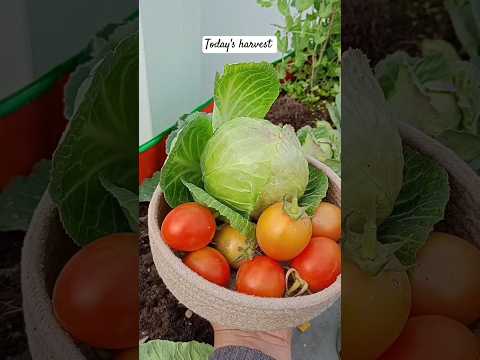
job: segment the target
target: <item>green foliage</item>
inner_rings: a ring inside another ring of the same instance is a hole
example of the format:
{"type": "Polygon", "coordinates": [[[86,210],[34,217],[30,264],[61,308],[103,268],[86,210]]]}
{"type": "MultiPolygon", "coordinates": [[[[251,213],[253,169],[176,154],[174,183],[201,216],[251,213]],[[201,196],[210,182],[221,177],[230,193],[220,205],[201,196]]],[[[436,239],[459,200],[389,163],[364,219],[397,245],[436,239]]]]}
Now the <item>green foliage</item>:
{"type": "Polygon", "coordinates": [[[299,200],[299,205],[305,208],[306,213],[310,216],[313,216],[318,207],[322,201],[326,196],[329,184],[328,178],[323,172],[311,165],[309,165],[309,178],[307,186],[304,194],[299,200]]]}
{"type": "Polygon", "coordinates": [[[289,126],[279,127],[266,120],[242,117],[230,121],[222,125],[208,142],[202,155],[201,164],[205,189],[213,196],[245,215],[256,217],[267,207],[275,202],[283,200],[286,195],[299,197],[304,193],[308,180],[308,166],[293,128],[289,126]]]}
{"type": "Polygon", "coordinates": [[[215,212],[219,218],[227,223],[244,235],[250,240],[255,239],[255,224],[249,221],[250,220],[222,203],[201,188],[185,181],[184,184],[189,190],[195,202],[209,208],[215,212]]]}
{"type": "Polygon", "coordinates": [[[160,177],[160,185],[164,194],[166,202],[173,208],[181,204],[192,200],[191,194],[181,180],[185,180],[198,186],[203,186],[202,173],[200,166],[200,158],[207,143],[213,134],[213,129],[211,120],[209,115],[202,113],[193,113],[186,122],[186,124],[178,134],[168,157],[162,169],[160,177]]]}
{"type": "Polygon", "coordinates": [[[156,188],[160,181],[161,171],[156,171],[151,178],[149,178],[145,179],[143,183],[139,186],[139,202],[149,202],[151,199],[156,188]]]}
{"type": "MultiPolygon", "coordinates": [[[[342,209],[344,229],[344,248],[346,256],[354,260],[361,268],[370,273],[375,274],[383,270],[405,269],[415,264],[417,251],[423,246],[434,225],[444,217],[444,213],[449,197],[448,173],[431,159],[408,148],[403,147],[389,103],[385,99],[381,87],[373,75],[365,56],[358,51],[347,51],[343,58],[345,85],[342,90],[345,118],[341,128],[344,132],[343,193],[342,209]]],[[[396,84],[389,75],[393,73],[402,74],[401,69],[386,63],[383,80],[384,89],[396,84]]],[[[395,111],[400,112],[398,106],[395,111]]]]}
{"type": "Polygon", "coordinates": [[[407,122],[443,143],[454,151],[479,174],[477,162],[480,157],[480,69],[472,62],[462,61],[453,51],[453,47],[447,43],[435,41],[425,41],[422,46],[424,57],[412,57],[403,52],[398,52],[388,56],[376,65],[376,75],[384,91],[391,112],[396,120],[407,122]],[[405,106],[406,102],[411,106],[405,106]]]}
{"type": "Polygon", "coordinates": [[[195,341],[187,342],[175,342],[164,340],[152,340],[140,345],[139,350],[139,359],[144,360],[208,360],[213,353],[214,349],[211,345],[200,343],[195,341]]]}
{"type": "Polygon", "coordinates": [[[341,177],[341,97],[339,93],[336,98],[336,103],[327,104],[327,108],[329,112],[331,122],[323,120],[317,122],[315,127],[305,126],[297,131],[297,135],[302,146],[304,153],[313,157],[329,166],[341,177]]]}
{"type": "Polygon", "coordinates": [[[100,177],[100,180],[103,186],[108,192],[116,198],[118,202],[121,207],[123,212],[129,223],[130,227],[132,231],[136,232],[138,231],[139,215],[139,203],[137,194],[125,188],[117,186],[110,181],[104,177],[100,177]]]}
{"type": "Polygon", "coordinates": [[[75,96],[70,94],[71,99],[75,98],[75,106],[71,107],[71,123],[54,156],[52,168],[52,175],[49,191],[60,212],[60,217],[66,231],[78,245],[84,245],[104,235],[119,232],[132,231],[132,224],[116,196],[104,187],[101,180],[103,178],[116,186],[136,195],[138,190],[138,159],[135,155],[138,144],[138,27],[127,25],[125,34],[119,28],[114,34],[122,34],[120,40],[115,36],[112,47],[109,42],[96,60],[88,75],[79,87],[75,96]]]}
{"type": "Polygon", "coordinates": [[[386,244],[401,243],[402,245],[395,253],[402,265],[407,266],[414,265],[418,250],[424,245],[435,224],[444,218],[444,213],[449,197],[448,173],[431,159],[406,147],[404,153],[405,162],[403,186],[395,202],[394,208],[391,214],[380,226],[378,230],[379,241],[386,244]]]}
{"type": "Polygon", "coordinates": [[[214,95],[215,106],[212,119],[214,128],[218,128],[221,124],[239,117],[250,117],[263,119],[279,95],[279,82],[276,76],[274,67],[270,63],[263,62],[261,63],[249,63],[226,65],[222,75],[217,73],[216,77],[214,95]]]}
{"type": "Polygon", "coordinates": [[[261,7],[272,7],[276,3],[278,10],[284,18],[284,25],[275,25],[277,29],[275,34],[278,41],[278,47],[284,58],[277,68],[280,79],[285,80],[288,74],[293,75],[294,80],[283,82],[283,90],[292,97],[314,108],[318,107],[323,98],[330,102],[339,92],[340,65],[341,51],[341,7],[340,0],[280,0],[274,1],[256,0],[261,7]],[[284,57],[293,49],[292,59],[284,57]]]}

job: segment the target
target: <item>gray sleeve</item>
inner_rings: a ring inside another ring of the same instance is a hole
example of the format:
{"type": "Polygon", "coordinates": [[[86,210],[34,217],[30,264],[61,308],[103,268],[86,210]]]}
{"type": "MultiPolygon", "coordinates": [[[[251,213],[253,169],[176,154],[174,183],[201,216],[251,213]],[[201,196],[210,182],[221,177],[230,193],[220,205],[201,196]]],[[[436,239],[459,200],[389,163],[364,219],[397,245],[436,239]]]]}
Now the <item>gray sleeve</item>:
{"type": "Polygon", "coordinates": [[[216,349],[210,360],[274,360],[274,359],[257,350],[245,347],[235,346],[227,346],[216,349]]]}

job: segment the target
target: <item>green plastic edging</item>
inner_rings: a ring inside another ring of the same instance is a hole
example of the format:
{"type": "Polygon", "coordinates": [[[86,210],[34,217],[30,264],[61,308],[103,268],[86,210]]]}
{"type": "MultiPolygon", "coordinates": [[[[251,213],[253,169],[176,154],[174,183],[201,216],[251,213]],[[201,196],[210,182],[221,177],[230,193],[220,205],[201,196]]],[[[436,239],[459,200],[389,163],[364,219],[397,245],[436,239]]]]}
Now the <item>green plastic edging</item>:
{"type": "Polygon", "coordinates": [[[174,130],[176,126],[174,125],[173,125],[143,144],[139,147],[139,153],[147,152],[146,151],[160,143],[164,138],[164,137],[168,135],[174,130]]]}
{"type": "MultiPolygon", "coordinates": [[[[176,125],[172,125],[172,126],[168,128],[145,143],[139,146],[139,153],[147,152],[146,151],[160,143],[164,138],[166,136],[170,134],[176,127],[176,125]]],[[[212,97],[197,107],[193,110],[190,112],[192,113],[201,111],[211,104],[213,101],[213,97],[212,97]]]]}
{"type": "Polygon", "coordinates": [[[74,70],[77,66],[85,61],[89,58],[88,50],[84,49],[78,54],[74,56],[65,62],[55,67],[35,81],[22,88],[6,98],[0,101],[0,119],[5,117],[15,112],[24,106],[33,101],[42,95],[48,90],[60,79],[74,70]]]}

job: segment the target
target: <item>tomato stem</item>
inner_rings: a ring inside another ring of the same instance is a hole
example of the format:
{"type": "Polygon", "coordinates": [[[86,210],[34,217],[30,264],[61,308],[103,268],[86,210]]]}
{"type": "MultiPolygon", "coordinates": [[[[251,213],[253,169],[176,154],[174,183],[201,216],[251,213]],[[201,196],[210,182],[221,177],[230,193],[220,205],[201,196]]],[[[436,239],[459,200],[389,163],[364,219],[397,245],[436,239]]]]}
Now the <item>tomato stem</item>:
{"type": "Polygon", "coordinates": [[[291,267],[287,272],[285,277],[286,289],[287,289],[286,294],[287,297],[294,297],[302,295],[308,292],[308,283],[304,280],[301,277],[297,270],[291,267]],[[294,279],[292,285],[289,286],[290,278],[294,279]]]}
{"type": "Polygon", "coordinates": [[[300,207],[298,203],[298,198],[295,196],[289,198],[285,197],[283,204],[283,209],[291,219],[296,221],[305,215],[305,209],[304,207],[300,207]]]}

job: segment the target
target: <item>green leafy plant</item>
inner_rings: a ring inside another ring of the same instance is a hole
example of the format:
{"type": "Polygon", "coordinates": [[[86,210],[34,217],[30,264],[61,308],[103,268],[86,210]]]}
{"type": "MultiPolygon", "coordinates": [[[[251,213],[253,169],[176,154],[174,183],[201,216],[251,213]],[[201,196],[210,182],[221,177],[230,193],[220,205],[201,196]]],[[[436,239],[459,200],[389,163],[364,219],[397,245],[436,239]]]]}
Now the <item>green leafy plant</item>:
{"type": "Polygon", "coordinates": [[[452,150],[480,175],[480,20],[480,7],[477,1],[467,0],[446,0],[445,5],[462,48],[458,53],[453,45],[443,40],[424,39],[421,45],[422,57],[413,57],[403,52],[397,52],[388,56],[376,65],[375,72],[387,99],[388,106],[397,120],[407,122],[436,139],[452,150]],[[406,102],[411,106],[403,106],[406,102]]]}
{"type": "Polygon", "coordinates": [[[138,144],[137,134],[138,127],[138,27],[129,23],[118,28],[110,35],[112,40],[107,42],[90,64],[87,76],[83,71],[76,74],[84,80],[73,77],[68,86],[68,98],[76,104],[70,107],[68,112],[71,116],[69,127],[57,149],[53,159],[51,179],[49,191],[59,210],[61,219],[66,231],[78,245],[84,245],[106,234],[135,230],[138,216],[137,206],[132,201],[133,197],[138,198],[137,161],[135,154],[138,144]]]}
{"type": "Polygon", "coordinates": [[[454,151],[480,175],[478,163],[480,159],[480,68],[476,67],[474,63],[460,60],[452,55],[451,48],[443,44],[429,42],[424,44],[424,57],[412,57],[405,53],[398,52],[388,56],[376,65],[376,75],[384,91],[388,106],[397,120],[407,122],[446,145],[454,151]],[[407,101],[411,106],[404,106],[407,101]]]}
{"type": "Polygon", "coordinates": [[[343,58],[346,85],[343,90],[344,102],[343,110],[348,121],[343,123],[344,136],[343,197],[344,248],[348,257],[354,261],[365,271],[376,274],[385,269],[404,269],[415,264],[417,251],[424,245],[435,224],[443,219],[449,196],[448,176],[446,171],[429,158],[403,146],[391,112],[380,85],[372,72],[365,56],[360,51],[348,51],[343,58]]]}
{"type": "Polygon", "coordinates": [[[284,25],[276,24],[277,29],[276,34],[279,49],[284,57],[277,67],[280,79],[287,80],[292,77],[292,81],[284,81],[282,87],[287,94],[312,107],[317,108],[322,99],[331,100],[339,93],[340,62],[341,54],[341,9],[340,0],[256,0],[261,7],[272,7],[275,3],[284,20],[284,25]],[[291,54],[291,59],[285,55],[291,54]]]}
{"type": "Polygon", "coordinates": [[[326,164],[336,172],[341,177],[341,95],[337,95],[335,103],[330,103],[326,105],[329,112],[331,122],[324,120],[317,121],[316,125],[313,129],[311,126],[306,126],[298,130],[297,134],[303,150],[305,154],[313,157],[326,164]]]}
{"type": "Polygon", "coordinates": [[[189,360],[208,360],[213,353],[214,349],[211,345],[200,343],[195,341],[187,342],[176,342],[164,340],[153,340],[139,345],[139,355],[141,360],[164,360],[168,359],[189,360]]]}

